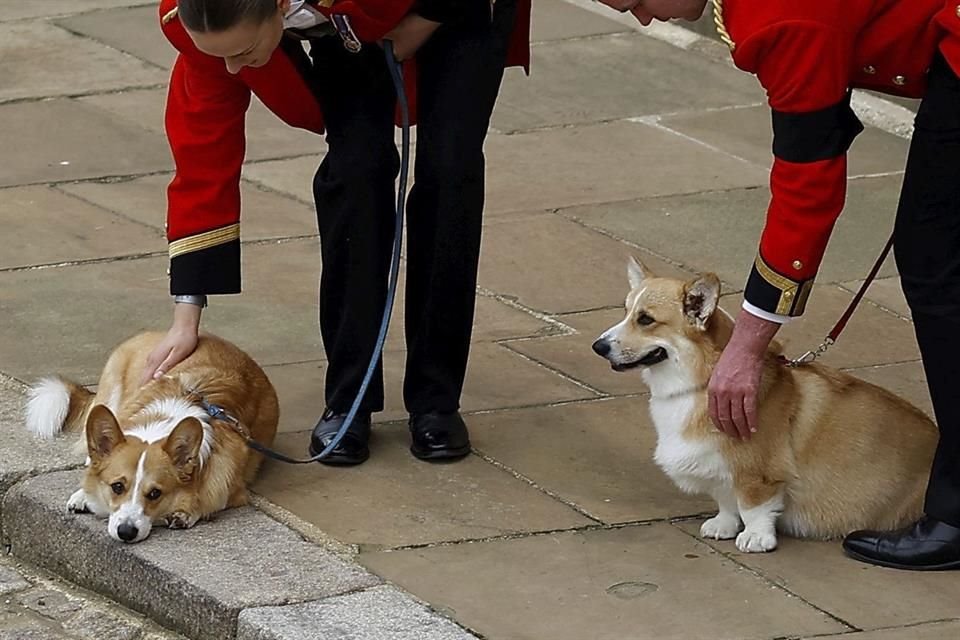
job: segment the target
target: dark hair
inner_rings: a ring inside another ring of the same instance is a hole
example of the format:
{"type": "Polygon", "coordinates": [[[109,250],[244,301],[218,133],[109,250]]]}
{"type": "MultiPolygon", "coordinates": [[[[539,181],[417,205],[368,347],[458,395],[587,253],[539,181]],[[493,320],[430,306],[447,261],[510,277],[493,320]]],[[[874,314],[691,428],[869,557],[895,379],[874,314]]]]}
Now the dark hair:
{"type": "Polygon", "coordinates": [[[258,24],[262,23],[276,14],[278,9],[277,0],[178,0],[178,17],[186,29],[200,33],[225,31],[246,20],[250,20],[258,24]]]}

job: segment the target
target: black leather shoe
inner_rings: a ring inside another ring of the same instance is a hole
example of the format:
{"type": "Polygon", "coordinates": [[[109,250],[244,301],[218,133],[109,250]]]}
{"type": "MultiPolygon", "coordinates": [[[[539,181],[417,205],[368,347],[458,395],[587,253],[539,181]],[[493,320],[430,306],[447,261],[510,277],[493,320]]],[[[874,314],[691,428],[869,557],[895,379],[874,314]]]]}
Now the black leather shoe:
{"type": "Polygon", "coordinates": [[[843,548],[849,556],[860,561],[880,566],[910,570],[941,570],[960,569],[960,529],[925,515],[911,526],[893,532],[856,531],[848,535],[843,542],[843,548]]]}
{"type": "Polygon", "coordinates": [[[411,416],[408,423],[412,438],[410,450],[413,455],[419,459],[431,461],[459,459],[467,455],[471,447],[466,425],[458,412],[446,413],[430,412],[411,416]]]}
{"type": "MultiPolygon", "coordinates": [[[[335,466],[357,465],[369,459],[368,443],[371,430],[371,419],[369,414],[362,414],[358,413],[343,437],[329,455],[318,462],[335,466]]],[[[346,418],[346,414],[334,414],[327,409],[313,430],[309,448],[310,456],[315,456],[324,450],[333,440],[346,418]]]]}

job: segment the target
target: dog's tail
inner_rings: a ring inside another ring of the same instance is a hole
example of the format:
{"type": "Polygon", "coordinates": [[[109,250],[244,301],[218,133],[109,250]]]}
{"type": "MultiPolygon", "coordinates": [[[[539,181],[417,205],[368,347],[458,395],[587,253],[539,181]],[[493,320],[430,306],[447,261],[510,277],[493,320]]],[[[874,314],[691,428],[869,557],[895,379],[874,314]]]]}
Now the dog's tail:
{"type": "Polygon", "coordinates": [[[43,439],[51,439],[63,431],[80,431],[84,429],[86,417],[94,401],[95,394],[77,384],[58,377],[48,377],[40,380],[30,388],[26,410],[26,425],[29,431],[43,439]]]}

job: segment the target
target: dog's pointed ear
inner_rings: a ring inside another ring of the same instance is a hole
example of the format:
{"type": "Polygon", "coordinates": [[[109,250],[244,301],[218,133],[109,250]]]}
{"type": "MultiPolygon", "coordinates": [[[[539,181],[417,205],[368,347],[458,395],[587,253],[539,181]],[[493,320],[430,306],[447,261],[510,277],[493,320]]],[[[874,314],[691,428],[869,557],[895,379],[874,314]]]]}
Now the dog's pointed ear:
{"type": "Polygon", "coordinates": [[[176,468],[181,481],[188,481],[200,463],[200,455],[204,434],[203,427],[199,420],[193,417],[188,417],[180,421],[165,441],[163,448],[176,468]]]}
{"type": "Polygon", "coordinates": [[[684,312],[687,319],[701,330],[705,329],[708,321],[716,310],[720,294],[720,280],[714,273],[707,273],[686,284],[684,291],[684,312]]]}
{"type": "Polygon", "coordinates": [[[125,438],[116,418],[110,409],[104,405],[98,404],[92,408],[87,420],[85,431],[87,443],[88,455],[93,463],[98,462],[111,453],[116,447],[124,442],[125,438]]]}
{"type": "Polygon", "coordinates": [[[632,289],[639,288],[644,280],[652,275],[648,267],[643,264],[635,255],[630,255],[628,259],[627,272],[629,283],[632,289]]]}

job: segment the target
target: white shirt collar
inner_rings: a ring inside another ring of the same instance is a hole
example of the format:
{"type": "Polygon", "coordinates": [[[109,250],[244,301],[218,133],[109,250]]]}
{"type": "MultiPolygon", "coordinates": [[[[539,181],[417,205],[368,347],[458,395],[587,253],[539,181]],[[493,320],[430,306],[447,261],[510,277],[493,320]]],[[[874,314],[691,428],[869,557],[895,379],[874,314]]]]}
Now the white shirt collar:
{"type": "Polygon", "coordinates": [[[327,18],[320,13],[304,0],[291,0],[289,8],[285,14],[283,20],[283,25],[285,29],[289,28],[298,29],[308,29],[328,21],[327,18]]]}

